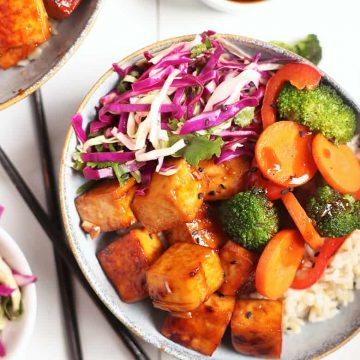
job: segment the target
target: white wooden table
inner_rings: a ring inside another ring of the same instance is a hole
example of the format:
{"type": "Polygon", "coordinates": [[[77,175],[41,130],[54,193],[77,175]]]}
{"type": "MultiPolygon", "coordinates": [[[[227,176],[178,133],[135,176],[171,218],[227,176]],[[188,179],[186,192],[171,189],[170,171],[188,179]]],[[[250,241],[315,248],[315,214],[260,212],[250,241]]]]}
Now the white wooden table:
{"type": "MultiPolygon", "coordinates": [[[[358,44],[358,17],[360,6],[357,0],[338,1],[332,0],[270,0],[261,4],[245,6],[240,14],[223,14],[210,9],[197,0],[104,0],[104,4],[96,23],[90,34],[78,51],[62,70],[42,88],[54,157],[58,165],[63,142],[71,116],[90,87],[113,62],[138,49],[157,40],[184,34],[197,33],[210,29],[226,33],[235,33],[267,40],[280,39],[286,41],[295,39],[312,32],[318,35],[324,48],[324,58],[320,66],[331,75],[360,103],[360,48],[358,44]]],[[[67,359],[64,331],[52,250],[44,233],[0,166],[0,201],[7,209],[0,223],[20,244],[39,279],[37,286],[38,300],[38,311],[35,331],[24,359],[53,360],[67,359]]],[[[0,143],[21,171],[24,177],[44,205],[43,189],[31,101],[27,99],[0,113],[0,143]]],[[[131,356],[81,288],[76,286],[76,298],[84,355],[86,360],[131,359],[131,356]]],[[[360,336],[327,358],[332,360],[357,359],[360,353],[360,336]]],[[[143,344],[151,359],[170,359],[151,346],[143,344]]]]}

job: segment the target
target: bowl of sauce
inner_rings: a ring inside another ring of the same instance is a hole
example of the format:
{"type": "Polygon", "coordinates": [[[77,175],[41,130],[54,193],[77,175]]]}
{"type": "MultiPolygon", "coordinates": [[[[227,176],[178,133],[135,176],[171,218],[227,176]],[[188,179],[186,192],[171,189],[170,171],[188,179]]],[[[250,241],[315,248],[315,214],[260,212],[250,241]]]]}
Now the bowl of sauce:
{"type": "Polygon", "coordinates": [[[271,0],[202,0],[205,4],[217,10],[225,12],[232,12],[239,11],[244,8],[243,7],[243,6],[256,5],[261,3],[265,3],[271,0]]]}

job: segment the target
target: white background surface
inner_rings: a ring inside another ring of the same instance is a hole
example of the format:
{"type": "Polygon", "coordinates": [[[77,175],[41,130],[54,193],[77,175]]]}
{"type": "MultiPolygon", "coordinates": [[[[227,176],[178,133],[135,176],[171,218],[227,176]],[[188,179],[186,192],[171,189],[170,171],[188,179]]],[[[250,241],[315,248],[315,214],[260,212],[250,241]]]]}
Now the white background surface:
{"type": "MultiPolygon", "coordinates": [[[[207,29],[250,36],[265,40],[293,40],[312,32],[318,34],[324,49],[324,53],[321,68],[330,74],[360,103],[360,48],[358,44],[358,19],[360,7],[357,0],[338,1],[332,0],[273,0],[251,5],[244,5],[239,14],[223,14],[208,8],[198,0],[104,0],[103,7],[92,31],[78,51],[62,70],[42,88],[55,163],[58,167],[63,140],[72,115],[92,84],[110,67],[111,63],[140,48],[157,40],[184,34],[197,33],[207,29]]],[[[35,331],[24,359],[53,360],[67,359],[64,334],[52,250],[46,236],[2,169],[0,167],[0,203],[6,206],[5,216],[1,219],[2,226],[18,241],[39,279],[37,286],[38,298],[38,313],[35,331]]],[[[17,166],[28,183],[44,205],[44,196],[36,138],[31,102],[27,99],[0,113],[0,143],[17,166]]],[[[85,360],[96,360],[131,359],[131,356],[80,287],[76,287],[76,298],[85,360]]],[[[357,359],[360,353],[360,337],[358,336],[338,351],[326,358],[332,360],[357,359]]],[[[144,345],[151,359],[160,359],[160,355],[151,345],[144,345]]],[[[170,359],[162,354],[161,360],[170,359]]]]}

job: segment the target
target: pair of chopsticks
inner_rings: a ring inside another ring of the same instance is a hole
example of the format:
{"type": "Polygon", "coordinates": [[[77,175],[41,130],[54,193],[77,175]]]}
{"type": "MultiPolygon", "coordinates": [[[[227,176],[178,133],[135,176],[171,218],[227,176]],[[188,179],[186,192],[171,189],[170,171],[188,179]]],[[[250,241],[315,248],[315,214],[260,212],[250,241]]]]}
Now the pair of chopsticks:
{"type": "MultiPolygon", "coordinates": [[[[78,266],[71,252],[65,244],[62,228],[58,221],[53,222],[54,217],[61,218],[58,208],[58,203],[55,184],[50,148],[48,135],[42,102],[40,93],[35,98],[39,136],[39,141],[41,145],[43,158],[43,167],[46,190],[46,195],[49,202],[50,218],[46,213],[15,167],[0,146],[0,162],[9,177],[40,224],[50,240],[57,255],[61,260],[61,274],[64,275],[64,270],[76,276],[97,307],[103,314],[113,329],[118,335],[136,360],[150,360],[129,330],[119,321],[101,301],[88,283],[78,266]]],[[[71,346],[72,358],[82,360],[82,354],[76,316],[76,310],[73,302],[72,289],[72,284],[63,280],[58,284],[65,287],[60,291],[66,293],[66,288],[71,286],[69,295],[67,293],[65,299],[62,294],[63,308],[68,304],[64,303],[68,301],[69,309],[63,312],[68,322],[67,327],[71,332],[67,334],[72,338],[68,340],[71,346]]]]}
{"type": "MultiPolygon", "coordinates": [[[[56,184],[52,162],[52,155],[43,105],[42,98],[40,90],[37,90],[32,97],[34,106],[37,132],[38,138],[38,142],[40,146],[41,164],[47,204],[49,216],[51,221],[56,226],[57,230],[61,232],[62,228],[59,215],[60,209],[56,192],[56,184]]],[[[69,269],[59,255],[54,250],[54,256],[62,307],[62,311],[65,322],[67,345],[69,350],[69,354],[73,360],[83,360],[83,357],[79,332],[76,310],[74,299],[74,294],[71,273],[69,269]]],[[[65,244],[65,239],[63,235],[61,241],[65,244]]]]}

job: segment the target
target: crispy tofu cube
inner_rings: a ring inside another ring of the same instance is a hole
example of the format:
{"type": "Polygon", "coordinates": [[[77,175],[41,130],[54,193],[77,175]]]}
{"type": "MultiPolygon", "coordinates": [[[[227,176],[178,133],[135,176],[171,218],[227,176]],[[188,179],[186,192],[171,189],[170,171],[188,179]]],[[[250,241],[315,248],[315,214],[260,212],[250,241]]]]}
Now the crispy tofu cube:
{"type": "Polygon", "coordinates": [[[174,228],[166,231],[165,235],[170,244],[173,244],[179,242],[183,242],[192,243],[216,249],[220,248],[225,243],[228,238],[223,231],[221,226],[217,220],[213,210],[205,203],[203,203],[195,218],[192,222],[184,223],[180,224],[174,228]]]}
{"type": "Polygon", "coordinates": [[[128,303],[132,303],[143,299],[148,296],[146,281],[146,272],[154,261],[159,258],[163,250],[163,245],[159,238],[156,234],[151,234],[145,229],[133,229],[126,235],[117,239],[101,251],[97,255],[102,268],[118,292],[122,301],[128,303]]]}
{"type": "Polygon", "coordinates": [[[214,294],[198,308],[192,312],[192,317],[188,319],[181,318],[172,316],[172,314],[168,315],[162,328],[161,332],[164,336],[177,343],[191,349],[206,355],[211,356],[218,346],[225,332],[227,326],[230,321],[235,302],[235,297],[221,297],[217,294],[214,294]]]}
{"type": "Polygon", "coordinates": [[[40,44],[46,41],[51,35],[48,21],[48,17],[42,0],[0,0],[0,48],[10,48],[23,46],[25,45],[40,44]]]}
{"type": "Polygon", "coordinates": [[[225,274],[224,278],[224,282],[219,290],[223,295],[236,295],[241,288],[247,283],[248,279],[254,279],[254,275],[258,259],[258,255],[251,252],[232,241],[228,241],[220,251],[219,254],[222,266],[225,274]]]}
{"type": "Polygon", "coordinates": [[[93,223],[94,232],[108,232],[126,228],[135,223],[136,219],[130,207],[131,202],[135,193],[136,187],[136,182],[132,177],[122,186],[116,181],[101,183],[78,197],[75,202],[78,212],[82,221],[83,229],[88,232],[91,233],[89,229],[93,223]],[[95,231],[97,227],[100,231],[95,231]]]}
{"type": "Polygon", "coordinates": [[[206,160],[199,163],[199,167],[204,171],[209,180],[209,187],[205,197],[205,201],[216,201],[230,198],[237,193],[245,189],[245,185],[246,175],[250,166],[250,162],[240,157],[223,162],[220,164],[216,164],[214,159],[206,160]]]}
{"type": "Polygon", "coordinates": [[[236,351],[247,355],[265,358],[279,358],[281,354],[282,344],[282,302],[270,300],[241,299],[236,301],[235,308],[231,322],[231,326],[232,344],[236,351]]]}
{"type": "Polygon", "coordinates": [[[191,311],[195,309],[213,293],[220,287],[223,281],[223,272],[219,257],[215,250],[201,246],[187,243],[176,243],[169,248],[150,268],[147,272],[147,282],[150,296],[153,301],[154,306],[167,311],[181,312],[191,311]]]}
{"type": "Polygon", "coordinates": [[[0,68],[4,69],[5,70],[15,65],[21,60],[25,58],[35,50],[36,46],[37,45],[24,45],[24,46],[6,49],[3,52],[0,48],[0,68]]]}
{"type": "Polygon", "coordinates": [[[177,166],[178,170],[174,175],[167,176],[154,173],[149,187],[144,195],[135,195],[132,205],[133,212],[138,220],[151,232],[157,232],[170,229],[182,223],[192,221],[195,217],[203,202],[203,196],[207,189],[208,182],[205,176],[192,167],[183,159],[179,159],[171,162],[177,166]]]}

